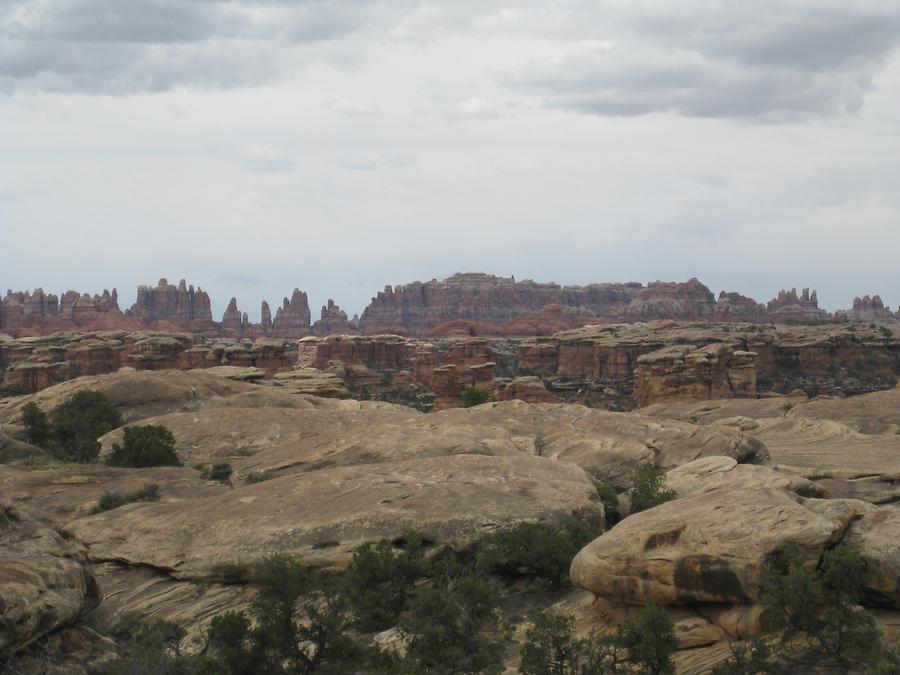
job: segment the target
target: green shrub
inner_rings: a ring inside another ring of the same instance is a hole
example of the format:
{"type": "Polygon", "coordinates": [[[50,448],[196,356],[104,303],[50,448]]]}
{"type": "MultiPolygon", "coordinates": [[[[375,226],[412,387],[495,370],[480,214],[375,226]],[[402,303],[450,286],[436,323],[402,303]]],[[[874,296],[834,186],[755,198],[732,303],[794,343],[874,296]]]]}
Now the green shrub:
{"type": "Polygon", "coordinates": [[[585,542],[577,541],[571,530],[564,528],[555,528],[539,523],[529,523],[525,522],[483,538],[479,543],[477,557],[479,567],[497,573],[508,575],[527,575],[546,580],[555,586],[560,586],[566,581],[572,560],[585,542]]]}
{"type": "Polygon", "coordinates": [[[233,472],[232,466],[228,463],[217,463],[210,467],[204,466],[201,470],[201,475],[204,479],[230,484],[230,478],[233,472]]]}
{"type": "Polygon", "coordinates": [[[135,468],[162,466],[180,466],[181,462],[174,447],[175,443],[174,435],[165,427],[157,425],[125,427],[122,445],[114,444],[112,452],[107,461],[108,465],[135,468]]]}
{"type": "Polygon", "coordinates": [[[574,618],[549,611],[531,610],[527,616],[529,624],[521,651],[521,659],[519,671],[523,675],[598,675],[604,673],[617,672],[619,658],[615,645],[610,641],[595,637],[576,639],[573,634],[574,618]]]}
{"type": "Polygon", "coordinates": [[[49,440],[51,431],[49,421],[46,414],[33,402],[29,402],[22,408],[22,421],[25,428],[27,441],[33,445],[44,446],[49,440]]]}
{"type": "Polygon", "coordinates": [[[265,471],[248,473],[245,478],[244,482],[248,485],[254,484],[270,480],[278,476],[275,471],[267,470],[265,471]]]}
{"type": "Polygon", "coordinates": [[[636,513],[659,505],[674,498],[675,492],[666,488],[666,471],[660,467],[644,466],[637,469],[635,473],[633,487],[630,492],[631,508],[631,513],[636,513]]]}
{"type": "Polygon", "coordinates": [[[382,540],[376,544],[368,543],[358,547],[346,572],[347,592],[357,628],[363,631],[375,631],[384,630],[396,624],[398,616],[406,607],[408,596],[416,579],[424,574],[424,550],[421,537],[412,531],[405,536],[405,546],[399,550],[389,540],[382,540]]]}
{"type": "Polygon", "coordinates": [[[100,451],[99,437],[122,425],[122,417],[110,399],[104,393],[88,390],[83,390],[76,393],[55,409],[52,416],[51,431],[54,447],[61,460],[79,462],[89,462],[95,460],[100,451]]]}
{"type": "Polygon", "coordinates": [[[499,597],[487,579],[471,572],[440,574],[431,585],[418,587],[410,601],[409,611],[403,615],[400,625],[401,631],[409,639],[409,648],[403,664],[392,670],[411,672],[415,666],[420,672],[459,673],[502,673],[505,645],[499,632],[501,619],[499,597]]]}
{"type": "Polygon", "coordinates": [[[92,513],[99,513],[118,508],[126,504],[126,500],[124,496],[118,493],[106,491],[99,499],[97,504],[92,511],[92,513]]]}
{"type": "Polygon", "coordinates": [[[782,667],[773,659],[773,650],[767,642],[759,636],[755,636],[748,641],[741,643],[728,643],[732,654],[728,659],[716,665],[711,671],[711,675],[757,675],[761,673],[774,675],[782,672],[782,667]]]}
{"type": "Polygon", "coordinates": [[[864,663],[875,667],[883,658],[882,637],[873,616],[859,606],[864,589],[875,573],[868,562],[852,549],[844,545],[839,545],[823,554],[817,569],[807,569],[800,546],[790,541],[774,556],[764,583],[762,598],[768,618],[768,628],[779,633],[784,642],[799,632],[807,633],[818,656],[843,667],[856,663],[864,663]]]}
{"type": "Polygon", "coordinates": [[[138,502],[152,502],[159,501],[161,494],[159,485],[155,483],[147,483],[134,492],[124,496],[118,493],[108,491],[103,494],[96,505],[90,513],[95,514],[118,508],[126,504],[138,502]]]}
{"type": "Polygon", "coordinates": [[[642,607],[636,618],[626,620],[620,628],[616,640],[617,644],[628,651],[630,661],[641,668],[641,672],[650,675],[658,675],[675,672],[672,656],[678,645],[674,630],[674,625],[667,611],[653,602],[642,607]]]}
{"type": "Polygon", "coordinates": [[[621,515],[619,508],[618,496],[615,487],[608,481],[604,481],[599,486],[597,490],[600,500],[604,507],[606,527],[611,528],[621,520],[621,515]]]}
{"type": "Polygon", "coordinates": [[[489,392],[481,388],[475,387],[470,387],[463,390],[461,394],[463,405],[466,408],[472,407],[483,404],[491,400],[491,396],[489,392]]]}

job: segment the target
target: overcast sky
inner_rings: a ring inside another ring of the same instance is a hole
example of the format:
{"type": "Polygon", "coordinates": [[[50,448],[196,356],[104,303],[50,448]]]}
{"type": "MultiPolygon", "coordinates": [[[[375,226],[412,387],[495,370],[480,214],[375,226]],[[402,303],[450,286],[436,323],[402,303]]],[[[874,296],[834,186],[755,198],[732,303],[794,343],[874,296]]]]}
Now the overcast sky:
{"type": "Polygon", "coordinates": [[[382,286],[476,271],[563,283],[702,279],[713,291],[736,290],[766,302],[782,287],[816,286],[823,307],[848,307],[854,295],[877,292],[894,308],[900,301],[900,0],[538,0],[510,3],[491,0],[0,0],[0,294],[7,288],[90,291],[116,286],[124,309],[134,301],[136,284],[183,278],[211,292],[216,319],[232,296],[256,320],[261,299],[276,303],[296,286],[309,292],[314,316],[329,296],[352,315],[382,286]]]}

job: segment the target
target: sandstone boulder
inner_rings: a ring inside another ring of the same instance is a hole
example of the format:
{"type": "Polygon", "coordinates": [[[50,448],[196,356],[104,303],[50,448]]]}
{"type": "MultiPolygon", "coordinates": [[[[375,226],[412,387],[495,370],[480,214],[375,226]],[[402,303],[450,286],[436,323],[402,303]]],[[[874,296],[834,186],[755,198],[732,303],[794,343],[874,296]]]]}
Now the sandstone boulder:
{"type": "Polygon", "coordinates": [[[888,506],[873,510],[852,525],[844,542],[858,551],[874,567],[875,577],[869,585],[870,601],[877,606],[900,608],[900,507],[888,506]]]}
{"type": "Polygon", "coordinates": [[[529,403],[554,403],[559,402],[559,398],[547,390],[540,378],[532,376],[516,378],[509,382],[500,394],[499,399],[504,401],[517,399],[529,403]]]}
{"type": "Polygon", "coordinates": [[[63,538],[58,532],[40,523],[8,504],[0,504],[0,657],[14,653],[42,636],[74,622],[84,610],[97,602],[97,590],[79,547],[63,538]]]}
{"type": "Polygon", "coordinates": [[[847,512],[843,518],[824,515],[804,505],[783,490],[772,488],[739,488],[717,490],[671,501],[627,518],[580,551],[573,561],[570,574],[573,584],[615,601],[633,604],[644,604],[650,601],[667,604],[720,603],[758,604],[764,571],[769,557],[787,541],[796,541],[801,547],[810,566],[814,566],[825,546],[838,542],[853,516],[847,512]]]}

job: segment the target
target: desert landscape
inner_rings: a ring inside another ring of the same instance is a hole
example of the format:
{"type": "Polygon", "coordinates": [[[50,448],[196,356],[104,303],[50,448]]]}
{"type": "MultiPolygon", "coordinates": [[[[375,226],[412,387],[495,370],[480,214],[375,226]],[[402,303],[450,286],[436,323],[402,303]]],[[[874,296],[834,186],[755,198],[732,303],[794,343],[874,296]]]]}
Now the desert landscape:
{"type": "Polygon", "coordinates": [[[0,353],[5,398],[0,399],[0,489],[3,499],[0,599],[3,651],[7,672],[526,672],[832,672],[863,667],[891,668],[900,634],[900,387],[900,335],[895,314],[868,299],[849,312],[825,313],[807,291],[783,293],[767,307],[736,295],[715,297],[699,282],[571,288],[515,282],[485,275],[457,275],[435,285],[419,305],[396,300],[421,285],[379,293],[361,319],[350,322],[331,302],[311,325],[305,295],[297,290],[270,323],[231,322],[233,301],[221,323],[212,323],[203,292],[164,284],[138,290],[138,302],[123,314],[112,294],[60,302],[42,292],[6,295],[0,353]],[[288,621],[297,621],[294,656],[252,632],[273,629],[261,609],[290,591],[259,575],[265,564],[283,585],[291,568],[312,576],[297,593],[288,621]],[[432,635],[421,613],[431,601],[463,632],[432,635]],[[860,576],[846,598],[827,588],[833,564],[860,576]],[[793,614],[804,582],[814,611],[805,624],[793,614]],[[229,619],[248,632],[229,648],[229,619]],[[557,671],[552,654],[563,648],[569,655],[557,671]]]}
{"type": "Polygon", "coordinates": [[[0,675],[900,675],[900,38],[899,0],[0,0],[0,675]]]}

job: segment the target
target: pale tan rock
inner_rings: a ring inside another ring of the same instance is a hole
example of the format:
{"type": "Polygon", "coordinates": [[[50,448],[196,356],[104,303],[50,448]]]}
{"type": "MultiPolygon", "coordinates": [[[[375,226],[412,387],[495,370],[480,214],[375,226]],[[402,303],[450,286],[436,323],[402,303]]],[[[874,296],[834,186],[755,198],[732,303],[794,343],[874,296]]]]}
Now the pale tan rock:
{"type": "Polygon", "coordinates": [[[56,531],[40,523],[7,502],[0,505],[0,629],[0,657],[12,654],[53,631],[74,623],[84,610],[97,603],[97,589],[83,557],[84,552],[79,545],[68,542],[56,531]]]}
{"type": "Polygon", "coordinates": [[[758,603],[763,574],[768,557],[787,541],[796,541],[804,552],[808,564],[814,565],[825,546],[836,542],[848,524],[846,520],[825,516],[801,504],[782,490],[773,488],[739,488],[716,490],[672,501],[628,517],[580,551],[573,561],[570,574],[573,584],[618,602],[642,604],[651,600],[667,604],[684,604],[710,602],[758,603]]]}
{"type": "Polygon", "coordinates": [[[409,528],[417,528],[428,540],[461,548],[497,529],[520,520],[556,518],[580,509],[600,515],[603,509],[596,502],[593,481],[576,465],[535,457],[508,458],[476,456],[455,456],[329,469],[291,475],[226,491],[217,496],[191,500],[189,508],[178,502],[152,503],[128,506],[72,522],[67,529],[88,545],[91,561],[119,561],[158,568],[179,579],[222,581],[246,580],[251,565],[266,553],[288,552],[313,566],[340,566],[348,564],[354,549],[365,541],[399,537],[409,528]]]}
{"type": "Polygon", "coordinates": [[[348,398],[350,394],[344,383],[343,379],[332,373],[314,368],[301,368],[294,370],[276,374],[275,378],[277,382],[298,392],[328,398],[348,398]]]}
{"type": "Polygon", "coordinates": [[[532,376],[520,377],[514,379],[508,383],[499,396],[499,400],[512,400],[517,399],[529,403],[554,403],[559,402],[559,398],[547,390],[543,382],[538,377],[532,376]]]}
{"type": "Polygon", "coordinates": [[[874,567],[875,576],[868,586],[868,592],[882,604],[900,609],[900,508],[893,506],[887,506],[870,511],[850,527],[845,543],[857,551],[874,567]]]}
{"type": "Polygon", "coordinates": [[[677,641],[678,649],[691,649],[710,645],[719,642],[725,635],[724,630],[700,616],[681,620],[674,623],[674,631],[677,641]]]}
{"type": "Polygon", "coordinates": [[[808,497],[824,497],[828,495],[822,487],[811,481],[800,476],[776,471],[766,466],[746,464],[739,464],[731,457],[707,457],[698,459],[670,470],[666,478],[667,487],[675,491],[678,497],[693,496],[720,489],[751,488],[772,488],[784,490],[808,497]]]}

